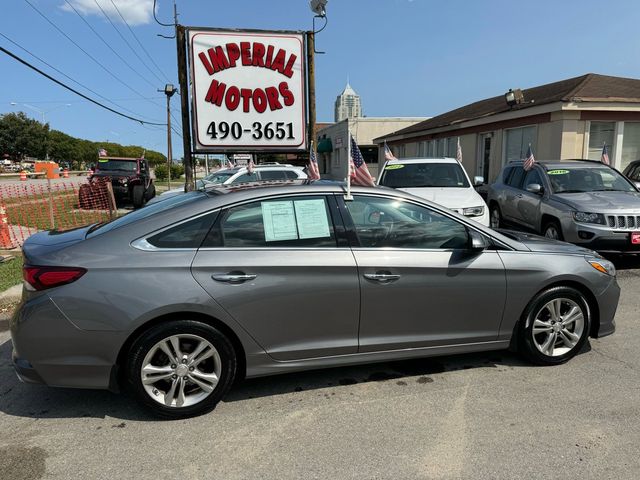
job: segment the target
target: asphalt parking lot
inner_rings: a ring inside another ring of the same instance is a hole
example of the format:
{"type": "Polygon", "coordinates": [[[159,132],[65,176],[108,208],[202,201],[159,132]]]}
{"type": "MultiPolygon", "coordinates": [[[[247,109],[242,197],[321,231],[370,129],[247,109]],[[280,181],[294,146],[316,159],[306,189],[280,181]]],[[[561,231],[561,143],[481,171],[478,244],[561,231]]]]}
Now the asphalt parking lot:
{"type": "Polygon", "coordinates": [[[612,336],[592,341],[576,359],[559,367],[534,367],[505,351],[334,369],[251,380],[236,386],[212,414],[197,418],[170,422],[151,419],[127,397],[106,392],[56,389],[19,384],[10,365],[11,348],[8,331],[0,332],[0,477],[10,480],[48,478],[81,479],[177,478],[192,479],[343,479],[359,478],[401,479],[462,478],[485,479],[640,479],[640,332],[640,270],[631,268],[619,272],[622,295],[617,317],[617,332],[612,336]]]}

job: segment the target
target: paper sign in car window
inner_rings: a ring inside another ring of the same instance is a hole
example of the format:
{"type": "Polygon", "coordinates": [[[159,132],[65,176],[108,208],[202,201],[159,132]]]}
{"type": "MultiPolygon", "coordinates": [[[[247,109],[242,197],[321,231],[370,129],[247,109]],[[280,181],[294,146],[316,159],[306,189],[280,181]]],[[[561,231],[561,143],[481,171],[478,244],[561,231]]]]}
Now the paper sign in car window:
{"type": "Polygon", "coordinates": [[[551,170],[547,172],[549,176],[550,175],[564,175],[569,173],[569,170],[566,170],[558,169],[556,170],[551,170]]]}
{"type": "Polygon", "coordinates": [[[324,199],[313,199],[309,200],[295,200],[295,210],[297,221],[297,225],[300,239],[321,238],[330,237],[329,221],[324,199]]]}
{"type": "Polygon", "coordinates": [[[387,165],[385,168],[385,170],[392,170],[404,168],[405,165],[403,164],[390,164],[392,165],[387,165]]]}
{"type": "Polygon", "coordinates": [[[292,240],[298,239],[298,233],[297,229],[294,209],[292,201],[276,201],[272,202],[262,202],[262,209],[265,237],[266,242],[292,240]]]}

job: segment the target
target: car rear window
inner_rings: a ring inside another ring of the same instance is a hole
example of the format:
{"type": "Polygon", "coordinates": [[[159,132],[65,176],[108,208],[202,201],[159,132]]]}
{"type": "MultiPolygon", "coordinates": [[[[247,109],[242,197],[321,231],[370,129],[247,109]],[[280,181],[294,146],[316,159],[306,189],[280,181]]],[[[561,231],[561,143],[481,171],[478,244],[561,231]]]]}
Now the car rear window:
{"type": "Polygon", "coordinates": [[[219,212],[212,212],[174,226],[148,238],[147,239],[148,243],[158,248],[199,248],[214,222],[219,212]]]}
{"type": "Polygon", "coordinates": [[[466,188],[470,186],[466,176],[461,166],[457,163],[395,163],[386,165],[380,180],[380,185],[395,188],[443,187],[466,188]]]}

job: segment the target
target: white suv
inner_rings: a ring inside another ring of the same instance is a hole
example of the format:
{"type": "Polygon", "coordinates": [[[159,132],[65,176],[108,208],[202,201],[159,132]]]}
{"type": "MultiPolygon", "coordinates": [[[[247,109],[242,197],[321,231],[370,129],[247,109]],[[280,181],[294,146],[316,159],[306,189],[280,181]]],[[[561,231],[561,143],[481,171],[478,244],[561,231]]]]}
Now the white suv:
{"type": "MultiPolygon", "coordinates": [[[[378,184],[384,186],[398,189],[435,202],[472,219],[484,225],[489,227],[489,212],[486,204],[480,195],[475,191],[464,168],[454,158],[419,158],[395,160],[386,162],[379,176],[378,184]]],[[[483,177],[474,177],[474,185],[483,184],[483,177]]]]}

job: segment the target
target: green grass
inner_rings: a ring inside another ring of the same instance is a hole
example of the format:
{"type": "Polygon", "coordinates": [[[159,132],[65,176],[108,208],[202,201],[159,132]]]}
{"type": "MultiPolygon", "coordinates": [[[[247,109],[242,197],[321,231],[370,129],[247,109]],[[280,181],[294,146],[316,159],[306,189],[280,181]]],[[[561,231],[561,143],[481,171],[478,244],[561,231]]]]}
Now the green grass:
{"type": "Polygon", "coordinates": [[[22,271],[23,261],[22,256],[16,256],[13,260],[6,262],[0,264],[0,292],[4,291],[9,288],[22,282],[22,271]]]}

